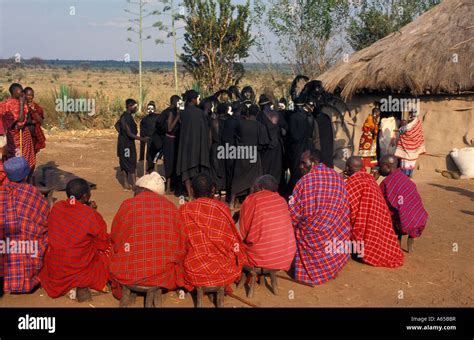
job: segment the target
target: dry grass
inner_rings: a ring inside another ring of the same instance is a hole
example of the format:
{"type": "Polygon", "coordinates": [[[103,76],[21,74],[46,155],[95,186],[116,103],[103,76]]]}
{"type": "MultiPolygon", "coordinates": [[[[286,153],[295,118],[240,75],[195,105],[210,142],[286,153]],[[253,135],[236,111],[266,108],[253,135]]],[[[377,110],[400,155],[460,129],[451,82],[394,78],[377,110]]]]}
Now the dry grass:
{"type": "MultiPolygon", "coordinates": [[[[97,128],[108,128],[112,127],[118,116],[123,112],[125,99],[130,98],[138,99],[138,76],[127,69],[108,69],[90,68],[92,69],[53,67],[29,67],[15,68],[0,67],[0,95],[2,87],[4,95],[12,82],[19,82],[24,86],[30,86],[35,90],[36,100],[44,107],[46,116],[45,123],[46,128],[58,127],[72,129],[97,128]],[[83,117],[66,117],[60,112],[55,112],[54,93],[59,91],[61,85],[65,85],[75,93],[79,93],[82,97],[95,99],[97,110],[99,114],[91,118],[83,117]]],[[[156,72],[145,71],[143,78],[146,95],[145,101],[155,100],[158,110],[162,110],[168,105],[170,96],[174,94],[174,80],[172,70],[156,72]]],[[[277,98],[286,95],[292,76],[279,75],[275,83],[267,73],[262,71],[257,72],[253,71],[248,73],[240,84],[241,88],[247,84],[253,86],[257,93],[262,93],[264,89],[270,87],[277,98]]],[[[192,87],[192,77],[180,75],[180,93],[192,87]]]]}

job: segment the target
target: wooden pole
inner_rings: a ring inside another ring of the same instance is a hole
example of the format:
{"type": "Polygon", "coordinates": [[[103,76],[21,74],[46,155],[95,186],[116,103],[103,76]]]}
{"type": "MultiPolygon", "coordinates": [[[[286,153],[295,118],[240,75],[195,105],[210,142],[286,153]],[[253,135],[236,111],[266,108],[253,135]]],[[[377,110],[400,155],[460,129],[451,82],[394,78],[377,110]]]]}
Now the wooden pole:
{"type": "Polygon", "coordinates": [[[225,294],[237,300],[254,308],[258,308],[260,307],[238,296],[233,294],[234,293],[227,293],[225,294]]]}
{"type": "Polygon", "coordinates": [[[178,95],[179,90],[178,83],[177,62],[177,45],[176,38],[175,19],[175,15],[173,3],[173,0],[171,0],[172,14],[172,22],[173,50],[174,58],[173,56],[174,64],[174,68],[175,88],[175,94],[178,95]]]}
{"type": "Polygon", "coordinates": [[[144,148],[144,155],[143,172],[143,176],[147,175],[146,174],[146,169],[147,155],[148,149],[147,151],[147,146],[148,142],[143,142],[145,143],[144,148]]]}
{"type": "Polygon", "coordinates": [[[23,149],[23,131],[20,127],[19,134],[20,132],[20,156],[23,156],[22,147],[23,149]]]}

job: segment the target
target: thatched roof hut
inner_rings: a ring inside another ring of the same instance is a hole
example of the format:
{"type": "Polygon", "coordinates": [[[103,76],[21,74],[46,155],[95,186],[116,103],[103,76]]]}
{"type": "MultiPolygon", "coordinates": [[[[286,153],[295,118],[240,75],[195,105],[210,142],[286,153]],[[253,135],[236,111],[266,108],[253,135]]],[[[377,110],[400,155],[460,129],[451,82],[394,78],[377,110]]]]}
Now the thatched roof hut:
{"type": "Polygon", "coordinates": [[[398,31],[351,55],[347,63],[342,61],[320,76],[326,89],[331,92],[340,92],[342,97],[349,99],[356,93],[367,92],[376,92],[409,93],[413,95],[434,94],[460,94],[474,91],[474,0],[445,0],[444,1],[402,28],[398,31]]]}
{"type": "Polygon", "coordinates": [[[445,0],[396,32],[351,55],[347,62],[341,61],[319,77],[327,91],[340,94],[347,102],[352,114],[348,115],[348,125],[352,126],[352,134],[349,140],[345,137],[336,137],[336,159],[338,149],[349,148],[357,154],[362,125],[374,102],[390,96],[402,98],[416,98],[420,103],[420,111],[428,153],[419,162],[421,168],[432,170],[436,168],[452,168],[449,153],[453,148],[460,148],[474,145],[474,0],[445,0]]]}

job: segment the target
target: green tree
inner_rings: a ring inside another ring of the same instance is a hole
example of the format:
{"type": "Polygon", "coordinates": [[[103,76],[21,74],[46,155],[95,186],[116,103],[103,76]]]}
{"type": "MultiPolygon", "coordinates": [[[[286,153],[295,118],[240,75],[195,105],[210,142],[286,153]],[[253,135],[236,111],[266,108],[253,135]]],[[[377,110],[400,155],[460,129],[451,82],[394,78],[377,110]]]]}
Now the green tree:
{"type": "Polygon", "coordinates": [[[243,76],[244,70],[241,60],[247,57],[254,40],[250,33],[250,25],[249,20],[250,4],[248,0],[245,5],[233,5],[230,0],[184,0],[183,4],[186,11],[184,19],[185,27],[183,52],[180,57],[186,70],[190,72],[199,87],[208,93],[238,83],[243,76]]]}
{"type": "Polygon", "coordinates": [[[402,27],[409,23],[416,17],[423,13],[432,7],[440,3],[441,0],[378,0],[362,1],[353,0],[353,15],[347,28],[347,40],[353,49],[357,51],[371,45],[378,40],[392,33],[397,31],[402,27]]]}
{"type": "Polygon", "coordinates": [[[267,6],[267,26],[278,38],[278,44],[281,56],[293,67],[294,74],[304,74],[311,77],[315,77],[326,70],[339,56],[343,47],[331,46],[330,43],[343,26],[348,13],[349,7],[347,0],[270,0],[267,6]]]}

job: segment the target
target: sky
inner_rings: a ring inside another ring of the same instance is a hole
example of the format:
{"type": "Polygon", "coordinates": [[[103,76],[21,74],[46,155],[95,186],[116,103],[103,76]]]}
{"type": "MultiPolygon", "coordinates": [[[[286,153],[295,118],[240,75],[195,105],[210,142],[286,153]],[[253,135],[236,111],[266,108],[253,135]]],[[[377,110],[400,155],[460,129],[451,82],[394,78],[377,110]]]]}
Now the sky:
{"type": "MultiPolygon", "coordinates": [[[[136,44],[127,42],[128,37],[134,37],[133,33],[126,31],[129,26],[128,19],[133,17],[124,11],[125,7],[136,11],[134,5],[128,4],[126,0],[0,0],[0,59],[12,57],[18,53],[23,58],[39,57],[43,59],[88,60],[123,60],[128,54],[131,60],[137,60],[138,54],[138,48],[136,44]]],[[[144,42],[143,55],[143,61],[173,61],[172,44],[155,45],[154,39],[165,37],[166,33],[161,32],[154,28],[145,31],[154,38],[144,42]]],[[[271,44],[276,44],[276,38],[266,31],[271,44]]],[[[146,25],[151,25],[157,18],[149,17],[146,21],[146,25]]],[[[150,9],[158,5],[158,0],[150,0],[150,9]]],[[[178,39],[178,54],[181,50],[183,39],[178,39]]],[[[275,52],[274,61],[281,61],[281,57],[275,52]]],[[[245,61],[250,62],[257,61],[252,55],[245,61]]],[[[165,24],[170,21],[169,17],[161,17],[165,24]]],[[[244,0],[234,0],[233,3],[244,3],[244,0]]],[[[180,29],[177,34],[182,34],[184,30],[180,29]]],[[[178,4],[182,1],[174,0],[178,4]]]]}

